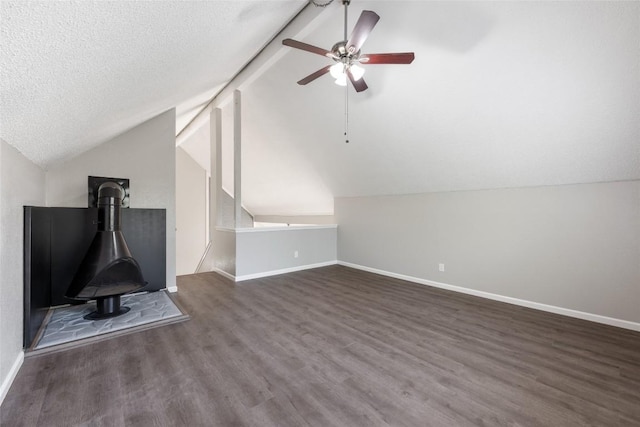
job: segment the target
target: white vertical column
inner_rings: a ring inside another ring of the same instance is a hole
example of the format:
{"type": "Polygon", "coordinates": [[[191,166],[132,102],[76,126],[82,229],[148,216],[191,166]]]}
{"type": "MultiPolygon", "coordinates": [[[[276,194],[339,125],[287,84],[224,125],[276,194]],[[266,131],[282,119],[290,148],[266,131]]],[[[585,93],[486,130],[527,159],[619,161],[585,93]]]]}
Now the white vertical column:
{"type": "Polygon", "coordinates": [[[235,90],[233,94],[234,139],[234,228],[239,228],[241,224],[242,207],[241,186],[241,105],[241,93],[239,90],[235,90]]]}
{"type": "Polygon", "coordinates": [[[221,157],[222,135],[222,111],[218,108],[214,108],[210,113],[210,162],[211,178],[209,190],[210,194],[209,200],[210,204],[209,231],[209,235],[210,241],[213,241],[216,226],[220,225],[221,217],[220,211],[221,207],[222,187],[222,172],[221,157]]]}
{"type": "Polygon", "coordinates": [[[217,123],[218,123],[216,131],[215,162],[215,168],[216,184],[215,188],[216,194],[216,225],[221,224],[222,218],[223,201],[222,178],[223,169],[222,160],[222,139],[223,141],[222,132],[223,127],[222,124],[222,109],[216,108],[214,111],[217,123]]]}

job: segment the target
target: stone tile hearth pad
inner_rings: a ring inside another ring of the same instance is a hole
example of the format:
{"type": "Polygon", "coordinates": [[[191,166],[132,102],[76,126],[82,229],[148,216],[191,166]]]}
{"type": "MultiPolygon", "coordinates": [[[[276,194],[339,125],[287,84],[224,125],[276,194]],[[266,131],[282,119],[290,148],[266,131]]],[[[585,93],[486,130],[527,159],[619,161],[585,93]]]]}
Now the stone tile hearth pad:
{"type": "Polygon", "coordinates": [[[39,341],[34,349],[37,350],[71,342],[164,320],[184,315],[165,291],[145,293],[121,296],[121,305],[131,308],[129,312],[113,318],[98,320],[87,320],[83,317],[96,309],[95,302],[81,305],[59,307],[54,309],[39,341]]]}

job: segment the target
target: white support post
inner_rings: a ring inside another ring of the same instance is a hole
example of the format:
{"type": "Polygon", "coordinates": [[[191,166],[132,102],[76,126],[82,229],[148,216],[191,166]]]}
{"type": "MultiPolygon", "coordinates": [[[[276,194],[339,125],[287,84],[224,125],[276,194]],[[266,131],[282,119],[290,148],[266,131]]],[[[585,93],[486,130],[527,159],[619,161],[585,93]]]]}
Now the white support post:
{"type": "Polygon", "coordinates": [[[234,228],[239,228],[241,225],[242,205],[241,188],[241,107],[241,93],[238,89],[233,92],[234,134],[234,228]]]}
{"type": "Polygon", "coordinates": [[[209,199],[210,203],[210,240],[212,242],[216,226],[220,225],[221,217],[220,208],[221,210],[222,184],[222,172],[221,157],[222,135],[222,111],[218,108],[214,108],[210,113],[210,166],[211,170],[210,195],[209,199]]]}

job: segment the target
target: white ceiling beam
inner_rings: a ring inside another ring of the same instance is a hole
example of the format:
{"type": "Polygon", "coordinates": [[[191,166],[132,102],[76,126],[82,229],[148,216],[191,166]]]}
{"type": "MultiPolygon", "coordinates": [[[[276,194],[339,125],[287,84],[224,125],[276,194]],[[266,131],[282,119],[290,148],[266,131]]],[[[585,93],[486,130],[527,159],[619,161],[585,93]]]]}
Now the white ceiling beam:
{"type": "MultiPolygon", "coordinates": [[[[240,70],[232,78],[185,127],[177,136],[177,145],[179,145],[201,126],[204,120],[208,119],[210,113],[213,108],[220,108],[231,101],[235,90],[241,90],[254,81],[281,58],[290,48],[282,45],[282,40],[286,38],[293,38],[298,39],[303,38],[321,25],[332,13],[326,12],[334,6],[321,8],[308,4],[293,18],[240,70]]],[[[341,6],[338,2],[336,7],[341,6]]]]}

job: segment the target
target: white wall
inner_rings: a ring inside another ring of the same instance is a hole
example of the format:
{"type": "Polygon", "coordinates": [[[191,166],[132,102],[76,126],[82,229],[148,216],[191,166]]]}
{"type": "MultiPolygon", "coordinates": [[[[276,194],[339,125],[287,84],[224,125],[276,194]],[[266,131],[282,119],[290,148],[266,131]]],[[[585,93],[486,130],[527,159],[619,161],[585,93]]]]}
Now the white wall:
{"type": "Polygon", "coordinates": [[[0,139],[0,186],[1,190],[0,223],[0,403],[1,403],[22,361],[23,327],[23,232],[24,222],[23,205],[43,206],[45,202],[45,172],[4,141],[0,139]]]}
{"type": "Polygon", "coordinates": [[[171,109],[109,141],[64,163],[51,168],[46,175],[46,188],[47,206],[76,207],[87,207],[87,179],[89,175],[130,179],[130,207],[135,208],[165,208],[167,217],[166,232],[167,240],[166,244],[167,260],[166,272],[168,288],[174,288],[176,284],[176,239],[175,235],[176,221],[175,204],[176,200],[175,181],[176,162],[175,157],[175,109],[171,109]]]}
{"type": "Polygon", "coordinates": [[[309,226],[308,227],[236,229],[236,280],[242,280],[314,267],[335,263],[337,259],[336,246],[337,233],[335,224],[328,226],[309,226]]]}
{"type": "Polygon", "coordinates": [[[636,323],[631,328],[640,328],[640,180],[621,182],[479,191],[429,193],[413,195],[351,198],[337,198],[335,216],[340,227],[338,234],[338,260],[342,262],[473,290],[636,323]],[[438,271],[438,263],[445,263],[445,272],[438,271]]]}
{"type": "Polygon", "coordinates": [[[188,154],[180,146],[176,150],[176,275],[194,274],[203,255],[208,242],[207,229],[207,199],[206,195],[207,189],[207,172],[188,154]]]}

